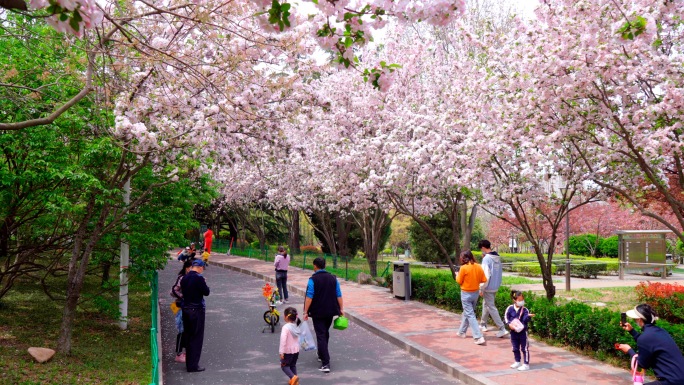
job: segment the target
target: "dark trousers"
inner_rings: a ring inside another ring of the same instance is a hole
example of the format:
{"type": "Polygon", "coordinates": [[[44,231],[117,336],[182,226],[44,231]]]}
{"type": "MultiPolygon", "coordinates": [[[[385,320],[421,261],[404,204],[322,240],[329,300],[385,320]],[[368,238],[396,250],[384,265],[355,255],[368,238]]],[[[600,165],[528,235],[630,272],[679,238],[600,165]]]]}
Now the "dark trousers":
{"type": "Polygon", "coordinates": [[[521,350],[524,359],[523,363],[529,366],[529,348],[528,343],[527,332],[525,331],[519,333],[517,332],[511,331],[510,336],[511,334],[512,351],[513,349],[514,357],[516,362],[521,362],[521,350]]]}
{"type": "Polygon", "coordinates": [[[312,318],[314,329],[316,335],[318,348],[318,355],[322,362],[322,366],[326,366],[330,364],[330,357],[328,347],[329,335],[329,329],[333,321],[333,316],[328,317],[320,317],[312,318]]]}
{"type": "Polygon", "coordinates": [[[297,374],[296,364],[298,359],[299,353],[294,353],[290,354],[285,352],[284,358],[280,360],[281,364],[281,368],[284,373],[290,378],[297,374]]]}
{"type": "Polygon", "coordinates": [[[201,308],[183,308],[183,324],[184,328],[183,337],[185,341],[184,345],[186,349],[186,369],[189,371],[193,371],[198,369],[202,349],[205,324],[205,309],[201,308]]]}
{"type": "Polygon", "coordinates": [[[278,289],[280,293],[281,300],[285,300],[289,298],[289,294],[287,288],[287,271],[276,271],[276,284],[278,289]]]}

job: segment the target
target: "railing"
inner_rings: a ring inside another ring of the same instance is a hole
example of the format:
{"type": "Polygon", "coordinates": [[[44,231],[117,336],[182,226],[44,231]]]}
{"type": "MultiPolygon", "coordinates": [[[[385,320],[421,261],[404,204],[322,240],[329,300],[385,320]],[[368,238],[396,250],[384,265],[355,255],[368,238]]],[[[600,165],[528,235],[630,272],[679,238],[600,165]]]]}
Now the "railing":
{"type": "Polygon", "coordinates": [[[151,310],[151,326],[150,331],[151,361],[152,365],[151,374],[151,380],[150,385],[159,385],[159,349],[157,335],[159,331],[157,330],[158,320],[158,274],[155,270],[151,275],[150,283],[151,291],[151,298],[150,302],[151,310]]]}

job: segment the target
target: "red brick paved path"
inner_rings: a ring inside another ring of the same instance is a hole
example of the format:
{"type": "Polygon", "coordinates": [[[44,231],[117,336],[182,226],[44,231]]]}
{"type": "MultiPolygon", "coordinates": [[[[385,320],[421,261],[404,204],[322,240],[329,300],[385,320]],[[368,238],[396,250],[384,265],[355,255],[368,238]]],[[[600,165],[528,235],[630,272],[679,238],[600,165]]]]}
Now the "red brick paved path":
{"type": "MultiPolygon", "coordinates": [[[[598,384],[629,384],[632,376],[625,370],[617,368],[532,340],[530,344],[530,371],[520,372],[508,367],[514,361],[509,338],[497,339],[494,332],[485,332],[486,344],[482,346],[475,345],[468,329],[468,339],[459,338],[456,334],[460,321],[460,315],[449,312],[414,301],[407,302],[394,298],[387,289],[340,280],[345,306],[348,318],[416,356],[450,374],[468,384],[551,384],[555,385],[598,384]]],[[[210,263],[274,281],[274,269],[272,263],[247,258],[213,254],[210,263]]],[[[312,271],[291,266],[288,276],[288,285],[293,292],[303,294],[312,271]]]]}

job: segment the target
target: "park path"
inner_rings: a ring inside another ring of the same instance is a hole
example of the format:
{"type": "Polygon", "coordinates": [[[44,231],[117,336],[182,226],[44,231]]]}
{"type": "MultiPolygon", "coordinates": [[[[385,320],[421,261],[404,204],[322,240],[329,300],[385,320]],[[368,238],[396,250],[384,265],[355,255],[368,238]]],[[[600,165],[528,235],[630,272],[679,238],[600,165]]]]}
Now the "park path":
{"type": "MultiPolygon", "coordinates": [[[[498,339],[493,337],[493,332],[484,333],[488,342],[482,346],[475,345],[469,331],[466,339],[459,338],[456,334],[460,319],[459,315],[414,301],[407,302],[394,298],[387,289],[340,280],[345,304],[345,311],[353,324],[363,327],[404,350],[467,384],[485,384],[489,385],[523,383],[564,385],[589,384],[630,384],[631,376],[628,371],[610,366],[533,340],[530,345],[531,359],[531,371],[521,372],[508,368],[513,361],[509,338],[498,339]]],[[[210,264],[219,266],[258,278],[273,281],[274,273],[272,263],[264,262],[259,260],[213,253],[210,264]]],[[[312,272],[291,266],[288,276],[290,291],[302,296],[305,290],[307,281],[312,272]]]]}
{"type": "MultiPolygon", "coordinates": [[[[268,306],[260,292],[265,280],[212,265],[203,272],[211,291],[206,300],[207,312],[204,344],[200,364],[207,370],[200,373],[186,373],[184,364],[174,362],[176,328],[170,308],[171,298],[168,293],[180,267],[180,262],[173,260],[168,262],[167,267],[159,272],[160,292],[163,379],[165,385],[201,385],[237,384],[242,385],[287,384],[287,378],[280,369],[278,359],[279,325],[275,334],[261,332],[266,325],[262,317],[268,306]]],[[[373,385],[428,385],[461,384],[458,380],[400,349],[356,324],[352,324],[344,331],[331,330],[331,373],[325,374],[317,370],[320,365],[314,352],[302,352],[297,366],[302,385],[368,384],[373,385]]],[[[303,297],[293,293],[290,297],[290,305],[302,311],[303,297]]]]}

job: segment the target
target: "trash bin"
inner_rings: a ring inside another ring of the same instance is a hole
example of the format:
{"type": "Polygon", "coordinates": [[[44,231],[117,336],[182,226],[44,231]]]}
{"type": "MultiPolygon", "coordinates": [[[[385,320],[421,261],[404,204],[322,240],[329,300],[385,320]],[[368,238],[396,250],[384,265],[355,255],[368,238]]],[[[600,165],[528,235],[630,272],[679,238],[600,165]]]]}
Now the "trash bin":
{"type": "Polygon", "coordinates": [[[403,261],[394,261],[393,264],[393,293],[395,297],[402,298],[407,301],[410,300],[411,286],[410,263],[403,261]]]}

